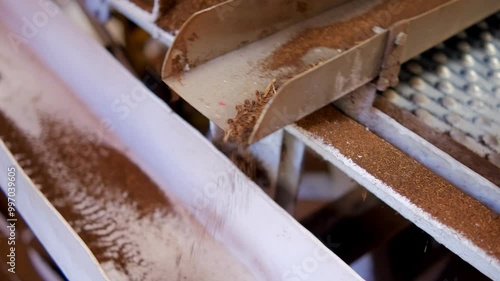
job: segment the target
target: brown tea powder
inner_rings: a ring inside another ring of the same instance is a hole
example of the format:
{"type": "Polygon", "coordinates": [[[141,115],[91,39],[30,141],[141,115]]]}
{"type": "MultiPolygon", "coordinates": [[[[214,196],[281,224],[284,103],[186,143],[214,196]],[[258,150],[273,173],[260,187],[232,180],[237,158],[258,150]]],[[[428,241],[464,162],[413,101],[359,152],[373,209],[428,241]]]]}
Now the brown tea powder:
{"type": "Polygon", "coordinates": [[[341,113],[333,107],[329,105],[298,122],[297,125],[307,131],[310,136],[316,138],[333,149],[337,149],[344,155],[376,178],[380,180],[442,223],[459,232],[487,253],[500,259],[500,219],[498,215],[473,198],[465,194],[460,190],[429,170],[418,162],[369,131],[359,124],[341,113]]]}
{"type": "Polygon", "coordinates": [[[245,145],[247,145],[252,132],[258,120],[266,105],[276,93],[276,89],[275,85],[276,79],[273,79],[268,85],[264,91],[256,91],[255,95],[255,99],[251,100],[247,99],[244,103],[236,106],[237,113],[235,118],[227,120],[229,127],[226,132],[224,139],[225,141],[236,142],[245,145]]]}
{"type": "Polygon", "coordinates": [[[169,32],[174,33],[178,31],[186,20],[195,13],[197,12],[224,2],[226,0],[161,0],[160,5],[160,17],[157,21],[158,26],[163,29],[169,32]]]}
{"type": "Polygon", "coordinates": [[[90,137],[89,132],[83,132],[68,122],[59,121],[46,114],[39,114],[42,131],[40,137],[34,138],[22,131],[0,111],[0,135],[25,171],[48,199],[82,239],[96,257],[108,276],[113,280],[221,280],[226,276],[231,280],[250,280],[254,278],[226,250],[211,238],[189,213],[178,207],[174,208],[169,200],[159,187],[130,160],[117,150],[90,137]]]}
{"type": "Polygon", "coordinates": [[[288,66],[297,67],[299,71],[303,71],[309,67],[302,62],[301,58],[310,50],[317,47],[346,50],[368,39],[375,34],[373,28],[377,26],[386,29],[392,25],[402,20],[412,18],[450,1],[451,0],[384,0],[383,2],[357,16],[345,21],[336,22],[330,25],[305,29],[292,39],[273,51],[262,63],[264,69],[270,71],[276,70],[288,66]]]}

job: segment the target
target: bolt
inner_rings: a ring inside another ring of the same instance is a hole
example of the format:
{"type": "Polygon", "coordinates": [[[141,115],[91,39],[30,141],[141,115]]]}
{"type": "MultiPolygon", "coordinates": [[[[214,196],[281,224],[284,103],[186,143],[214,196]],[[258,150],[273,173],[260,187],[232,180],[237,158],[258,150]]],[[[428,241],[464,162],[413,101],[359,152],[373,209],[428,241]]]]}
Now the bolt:
{"type": "Polygon", "coordinates": [[[396,45],[400,46],[405,44],[407,40],[407,34],[403,32],[401,32],[396,36],[395,43],[396,45]]]}

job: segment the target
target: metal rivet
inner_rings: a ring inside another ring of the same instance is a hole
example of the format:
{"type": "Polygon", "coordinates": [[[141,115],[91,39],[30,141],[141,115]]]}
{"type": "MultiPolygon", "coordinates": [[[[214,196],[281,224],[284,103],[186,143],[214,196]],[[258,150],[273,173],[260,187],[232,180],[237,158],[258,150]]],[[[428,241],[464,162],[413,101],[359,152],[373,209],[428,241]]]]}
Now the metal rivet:
{"type": "Polygon", "coordinates": [[[449,68],[443,65],[438,65],[440,66],[437,66],[436,70],[439,76],[446,78],[449,78],[451,76],[449,68]]]}
{"type": "Polygon", "coordinates": [[[469,53],[471,51],[471,47],[469,43],[465,41],[460,41],[457,45],[457,49],[464,53],[469,53]]]}
{"type": "Polygon", "coordinates": [[[446,63],[448,59],[445,53],[441,52],[436,52],[432,57],[433,61],[438,62],[436,63],[444,64],[446,63]]]}
{"type": "Polygon", "coordinates": [[[396,92],[392,89],[388,89],[383,92],[383,96],[391,100],[396,98],[398,96],[396,92]]]}
{"type": "Polygon", "coordinates": [[[489,56],[491,56],[496,55],[497,51],[497,50],[494,44],[490,43],[486,43],[484,47],[485,49],[486,54],[489,56]]]}
{"type": "Polygon", "coordinates": [[[485,42],[491,42],[493,41],[493,37],[491,33],[487,31],[482,31],[484,32],[481,32],[480,36],[481,40],[483,40],[485,42]]]}
{"type": "Polygon", "coordinates": [[[469,84],[465,86],[465,89],[467,93],[475,96],[476,95],[482,92],[480,87],[478,85],[474,84],[469,84]]]}
{"type": "Polygon", "coordinates": [[[383,32],[387,30],[383,28],[378,26],[373,26],[372,31],[377,34],[383,33],[383,32]]]}
{"type": "Polygon", "coordinates": [[[489,57],[488,59],[488,63],[489,67],[495,70],[498,69],[500,69],[500,62],[498,58],[496,57],[489,57]]]}
{"type": "Polygon", "coordinates": [[[404,45],[406,43],[407,39],[407,34],[403,32],[401,32],[396,36],[395,43],[397,45],[404,45]]]}
{"type": "Polygon", "coordinates": [[[422,89],[424,84],[424,81],[419,77],[415,77],[411,78],[411,79],[409,83],[411,86],[412,87],[416,89],[422,89]]]}
{"type": "Polygon", "coordinates": [[[474,65],[475,63],[475,61],[473,57],[469,54],[464,54],[462,58],[462,62],[467,66],[470,67],[474,65]]]}
{"type": "Polygon", "coordinates": [[[467,38],[467,34],[463,31],[462,31],[456,34],[457,39],[458,38],[461,39],[465,39],[467,38]]]}
{"type": "Polygon", "coordinates": [[[442,50],[446,48],[446,45],[443,43],[440,43],[435,46],[433,47],[440,50],[442,50]]]}
{"type": "Polygon", "coordinates": [[[446,108],[450,109],[456,106],[457,104],[455,100],[449,97],[445,97],[441,99],[441,104],[446,108]]]}
{"type": "Polygon", "coordinates": [[[454,90],[454,88],[452,84],[448,81],[442,81],[437,84],[438,91],[439,90],[445,93],[449,94],[453,92],[454,90]]]}
{"type": "Polygon", "coordinates": [[[417,104],[424,104],[430,101],[428,97],[421,93],[417,93],[413,95],[412,100],[417,104]]]}
{"type": "Polygon", "coordinates": [[[488,28],[488,23],[486,21],[482,21],[477,24],[477,25],[480,29],[487,30],[488,28]]]}
{"type": "Polygon", "coordinates": [[[421,65],[416,62],[411,62],[407,64],[406,67],[411,73],[417,75],[422,73],[423,71],[423,69],[421,65]]]}
{"type": "Polygon", "coordinates": [[[489,76],[490,80],[494,81],[496,85],[497,84],[500,84],[500,70],[495,70],[491,72],[489,76]]]}
{"type": "Polygon", "coordinates": [[[477,72],[471,69],[467,69],[463,71],[463,75],[467,78],[468,81],[477,81],[478,77],[477,73],[475,73],[477,72]]]}

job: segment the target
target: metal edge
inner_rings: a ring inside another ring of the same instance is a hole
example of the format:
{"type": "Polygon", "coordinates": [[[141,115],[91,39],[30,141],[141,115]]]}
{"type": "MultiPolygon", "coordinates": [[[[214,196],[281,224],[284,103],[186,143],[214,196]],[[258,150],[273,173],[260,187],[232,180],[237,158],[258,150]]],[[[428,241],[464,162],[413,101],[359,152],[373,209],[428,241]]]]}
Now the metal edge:
{"type": "MultiPolygon", "coordinates": [[[[8,167],[14,167],[16,170],[16,193],[15,197],[16,203],[16,210],[21,213],[24,219],[47,251],[65,274],[65,276],[71,280],[83,280],[94,281],[103,280],[108,281],[110,280],[104,272],[98,261],[88,247],[63,217],[36,187],[35,185],[24,172],[0,138],[0,166],[5,173],[8,167]]],[[[3,193],[7,194],[7,177],[0,177],[0,185],[3,189],[3,193]]]]}
{"type": "Polygon", "coordinates": [[[378,75],[385,49],[388,31],[376,35],[353,48],[287,81],[265,107],[256,124],[249,139],[249,144],[254,142],[274,131],[298,120],[374,79],[378,75]]]}

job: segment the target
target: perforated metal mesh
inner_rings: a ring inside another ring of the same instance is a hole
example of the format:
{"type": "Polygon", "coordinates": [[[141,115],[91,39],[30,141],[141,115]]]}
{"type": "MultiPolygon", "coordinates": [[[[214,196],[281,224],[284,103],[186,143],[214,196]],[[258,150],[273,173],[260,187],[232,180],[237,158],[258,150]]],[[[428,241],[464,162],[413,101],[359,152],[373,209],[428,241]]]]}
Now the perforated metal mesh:
{"type": "Polygon", "coordinates": [[[427,125],[439,132],[448,134],[456,141],[462,144],[472,151],[500,167],[500,13],[492,16],[404,64],[400,76],[400,84],[396,87],[385,91],[383,95],[393,103],[402,108],[411,112],[427,125]]]}

